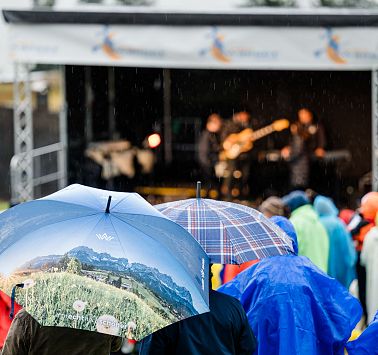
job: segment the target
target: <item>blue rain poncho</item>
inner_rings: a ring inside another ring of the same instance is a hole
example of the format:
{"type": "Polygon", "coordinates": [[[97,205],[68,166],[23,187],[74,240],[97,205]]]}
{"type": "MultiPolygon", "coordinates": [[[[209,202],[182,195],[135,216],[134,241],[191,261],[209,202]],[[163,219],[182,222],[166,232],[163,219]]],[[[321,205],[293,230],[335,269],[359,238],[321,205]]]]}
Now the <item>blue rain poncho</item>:
{"type": "Polygon", "coordinates": [[[349,355],[378,355],[378,310],[374,319],[360,336],[355,340],[347,343],[346,347],[349,355]]]}
{"type": "Polygon", "coordinates": [[[330,198],[322,196],[317,196],[314,202],[314,208],[318,214],[321,222],[326,229],[329,239],[329,243],[328,274],[336,279],[347,288],[356,277],[355,270],[355,265],[357,258],[351,235],[344,224],[338,217],[338,210],[330,198]]]}
{"type": "Polygon", "coordinates": [[[264,259],[241,273],[234,279],[221,287],[219,291],[233,296],[240,300],[245,310],[252,329],[258,341],[258,349],[255,354],[266,355],[285,354],[289,355],[300,354],[312,355],[343,354],[345,345],[351,333],[361,316],[362,310],[359,301],[349,294],[341,284],[318,269],[307,257],[294,256],[278,256],[264,259]]]}

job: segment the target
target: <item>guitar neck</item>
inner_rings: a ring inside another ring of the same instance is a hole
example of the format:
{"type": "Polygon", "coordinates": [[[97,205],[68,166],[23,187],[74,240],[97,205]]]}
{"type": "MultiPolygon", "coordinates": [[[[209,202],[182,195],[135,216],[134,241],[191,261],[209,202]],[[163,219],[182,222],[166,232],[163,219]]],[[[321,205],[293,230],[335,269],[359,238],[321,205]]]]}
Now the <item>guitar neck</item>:
{"type": "Polygon", "coordinates": [[[273,124],[267,126],[262,128],[255,131],[251,134],[251,140],[254,141],[258,140],[274,132],[273,124]]]}

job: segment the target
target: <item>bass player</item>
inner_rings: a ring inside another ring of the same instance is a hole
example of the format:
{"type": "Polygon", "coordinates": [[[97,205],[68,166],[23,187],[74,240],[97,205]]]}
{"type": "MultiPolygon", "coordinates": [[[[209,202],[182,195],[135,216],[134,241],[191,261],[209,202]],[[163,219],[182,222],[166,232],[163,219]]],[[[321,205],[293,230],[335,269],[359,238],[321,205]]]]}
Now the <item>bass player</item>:
{"type": "Polygon", "coordinates": [[[326,142],[324,129],[322,125],[315,122],[313,113],[308,108],[301,108],[298,112],[298,120],[290,126],[291,138],[288,146],[282,149],[281,156],[289,162],[290,172],[290,183],[292,189],[304,189],[309,187],[311,158],[314,154],[317,158],[322,158],[326,155],[324,150],[326,142]]]}

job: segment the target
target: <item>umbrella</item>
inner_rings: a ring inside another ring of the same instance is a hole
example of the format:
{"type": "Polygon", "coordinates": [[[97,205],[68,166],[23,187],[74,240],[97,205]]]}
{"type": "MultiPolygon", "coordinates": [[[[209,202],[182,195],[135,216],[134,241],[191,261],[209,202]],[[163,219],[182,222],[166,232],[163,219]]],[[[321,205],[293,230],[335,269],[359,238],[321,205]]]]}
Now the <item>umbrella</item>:
{"type": "Polygon", "coordinates": [[[187,231],[164,216],[137,194],[106,191],[78,185],[73,185],[44,198],[19,205],[1,214],[0,219],[0,288],[10,295],[16,290],[13,286],[18,285],[16,299],[41,325],[69,327],[128,337],[138,340],[167,325],[190,316],[209,311],[208,304],[208,258],[203,250],[187,231]]]}
{"type": "Polygon", "coordinates": [[[278,255],[293,254],[292,240],[279,228],[256,210],[239,204],[228,202],[199,198],[200,184],[197,184],[197,198],[164,203],[155,206],[158,210],[190,232],[205,250],[212,263],[227,264],[241,264],[248,261],[278,255]]]}

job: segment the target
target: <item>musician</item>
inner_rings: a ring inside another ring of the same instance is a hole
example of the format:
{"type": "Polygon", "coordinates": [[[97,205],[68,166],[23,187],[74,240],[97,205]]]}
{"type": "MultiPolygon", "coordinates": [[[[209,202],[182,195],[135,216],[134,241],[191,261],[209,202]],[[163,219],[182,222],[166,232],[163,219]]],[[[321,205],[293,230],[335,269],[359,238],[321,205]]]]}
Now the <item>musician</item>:
{"type": "Polygon", "coordinates": [[[290,180],[291,188],[296,189],[303,189],[309,187],[310,169],[311,159],[314,155],[319,158],[323,158],[325,155],[325,149],[326,142],[324,129],[322,125],[315,122],[313,113],[307,108],[301,108],[298,112],[298,120],[290,126],[291,136],[289,145],[282,149],[281,154],[284,159],[288,160],[290,168],[290,180]]]}
{"type": "Polygon", "coordinates": [[[199,141],[198,154],[198,159],[201,169],[203,175],[202,178],[205,183],[206,188],[210,189],[214,186],[217,187],[217,182],[215,174],[215,167],[218,161],[219,157],[219,153],[221,149],[221,130],[223,125],[223,121],[219,114],[213,113],[208,117],[205,129],[201,134],[199,141]]]}
{"type": "MultiPolygon", "coordinates": [[[[222,191],[225,196],[230,199],[233,197],[246,197],[249,193],[249,180],[251,165],[251,156],[250,152],[240,154],[236,159],[227,160],[227,171],[222,188],[222,191]]],[[[222,133],[223,143],[227,137],[231,134],[240,132],[247,128],[252,128],[251,117],[249,113],[245,111],[241,111],[234,114],[231,121],[226,122],[222,133]]],[[[223,144],[223,149],[228,149],[227,144],[223,144]]],[[[226,142],[231,145],[233,142],[226,142]]]]}

